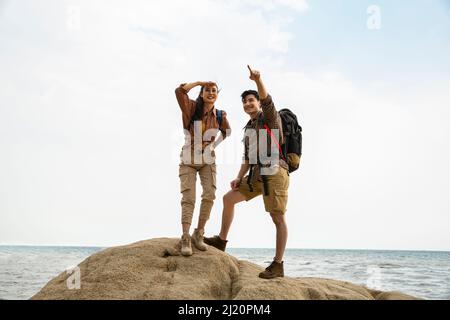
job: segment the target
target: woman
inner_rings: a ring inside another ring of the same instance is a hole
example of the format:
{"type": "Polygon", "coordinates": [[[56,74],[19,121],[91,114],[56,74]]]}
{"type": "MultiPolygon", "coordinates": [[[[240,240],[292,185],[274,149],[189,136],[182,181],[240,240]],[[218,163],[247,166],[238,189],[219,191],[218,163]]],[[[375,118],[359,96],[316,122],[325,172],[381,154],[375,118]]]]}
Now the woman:
{"type": "Polygon", "coordinates": [[[207,249],[203,239],[205,224],[209,218],[215,197],[216,185],[216,170],[214,149],[217,145],[216,135],[220,130],[223,140],[230,134],[230,128],[225,111],[215,109],[215,104],[219,92],[217,84],[210,82],[194,82],[180,85],[175,91],[178,103],[182,112],[183,125],[186,141],[182,151],[179,173],[182,197],[181,203],[182,209],[182,226],[183,234],[181,240],[181,254],[185,256],[192,255],[191,239],[197,249],[204,251],[207,249]],[[200,177],[203,190],[198,224],[191,238],[189,233],[195,204],[197,172],[200,177]],[[201,86],[199,95],[195,101],[189,99],[188,93],[193,87],[201,86]]]}

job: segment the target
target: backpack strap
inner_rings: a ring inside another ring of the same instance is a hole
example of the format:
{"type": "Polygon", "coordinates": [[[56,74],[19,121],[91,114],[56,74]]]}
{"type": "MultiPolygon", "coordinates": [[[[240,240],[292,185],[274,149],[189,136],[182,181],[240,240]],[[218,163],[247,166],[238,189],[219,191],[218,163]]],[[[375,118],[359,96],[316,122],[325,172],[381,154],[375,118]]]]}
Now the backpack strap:
{"type": "MultiPolygon", "coordinates": [[[[216,109],[216,116],[219,126],[219,130],[222,125],[223,113],[223,111],[222,110],[216,109]]],[[[192,116],[190,121],[191,125],[194,123],[194,116],[192,116]]]]}
{"type": "Polygon", "coordinates": [[[278,147],[278,149],[280,153],[283,160],[287,163],[286,159],[285,158],[281,147],[279,143],[270,129],[267,124],[264,124],[264,127],[269,134],[270,134],[272,141],[274,141],[278,147]]]}
{"type": "Polygon", "coordinates": [[[250,192],[254,192],[253,186],[252,183],[254,167],[254,165],[250,165],[250,168],[249,173],[247,178],[247,182],[250,192]]]}
{"type": "Polygon", "coordinates": [[[222,125],[223,111],[221,110],[216,109],[216,115],[219,126],[219,129],[222,125]]]}

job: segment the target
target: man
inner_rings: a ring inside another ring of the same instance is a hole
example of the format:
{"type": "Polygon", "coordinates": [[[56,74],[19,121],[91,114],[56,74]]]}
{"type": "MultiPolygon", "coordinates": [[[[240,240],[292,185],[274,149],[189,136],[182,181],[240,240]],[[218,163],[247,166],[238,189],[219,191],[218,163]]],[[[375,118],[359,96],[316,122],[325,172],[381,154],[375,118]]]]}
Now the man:
{"type": "Polygon", "coordinates": [[[244,160],[237,176],[231,183],[231,189],[223,198],[223,207],[221,231],[219,235],[209,238],[205,238],[204,242],[225,252],[227,237],[234,215],[234,208],[236,204],[245,200],[248,201],[262,194],[265,210],[269,212],[276,228],[276,253],[273,261],[264,271],[259,274],[260,278],[268,279],[284,276],[283,259],[288,233],[285,217],[288,196],[289,178],[288,165],[277,151],[283,143],[282,123],[271,97],[267,92],[259,71],[253,70],[248,66],[250,77],[256,84],[258,91],[250,90],[243,92],[242,96],[243,109],[251,117],[246,127],[246,137],[249,130],[255,132],[257,141],[244,138],[244,160]],[[262,135],[266,135],[267,144],[271,146],[270,150],[274,150],[277,158],[275,164],[263,164],[261,155],[265,154],[260,149],[259,140],[262,135]],[[257,159],[256,163],[251,161],[251,157],[256,148],[257,159]],[[248,175],[243,177],[248,171],[248,175]],[[276,137],[278,132],[279,139],[276,137]]]}

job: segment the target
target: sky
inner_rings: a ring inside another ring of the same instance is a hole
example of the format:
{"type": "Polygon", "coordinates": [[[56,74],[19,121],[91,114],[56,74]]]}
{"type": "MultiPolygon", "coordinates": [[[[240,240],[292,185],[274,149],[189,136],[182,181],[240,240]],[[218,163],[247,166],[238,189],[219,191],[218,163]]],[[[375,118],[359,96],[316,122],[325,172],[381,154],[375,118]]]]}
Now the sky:
{"type": "MultiPolygon", "coordinates": [[[[222,198],[240,168],[242,129],[248,119],[242,108],[240,92],[256,87],[248,78],[247,64],[260,71],[277,108],[290,107],[298,116],[303,129],[303,155],[300,169],[291,174],[287,218],[289,231],[288,248],[370,249],[391,250],[450,250],[450,89],[450,2],[442,0],[383,1],[269,0],[129,1],[107,0],[64,0],[20,1],[0,0],[0,244],[112,246],[158,237],[179,237],[181,233],[181,215],[178,170],[178,157],[183,141],[181,114],[173,92],[180,83],[199,81],[217,81],[221,90],[215,106],[227,112],[233,133],[217,150],[217,197],[206,231],[207,235],[218,234],[220,227],[222,198]]],[[[275,247],[275,228],[260,198],[238,204],[229,236],[229,247],[275,247]]],[[[194,225],[198,217],[201,189],[198,183],[194,225]]],[[[190,94],[194,99],[199,90],[193,89],[190,94]]]]}

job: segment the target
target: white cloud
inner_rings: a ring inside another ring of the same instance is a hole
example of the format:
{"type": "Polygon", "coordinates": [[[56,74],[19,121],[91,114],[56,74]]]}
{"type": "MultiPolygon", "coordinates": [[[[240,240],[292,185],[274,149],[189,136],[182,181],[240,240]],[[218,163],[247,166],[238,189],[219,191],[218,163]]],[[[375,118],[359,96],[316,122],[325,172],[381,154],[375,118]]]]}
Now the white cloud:
{"type": "Polygon", "coordinates": [[[268,0],[264,1],[252,0],[242,0],[239,2],[253,6],[257,8],[262,8],[265,10],[272,11],[278,8],[283,8],[293,10],[300,12],[303,12],[307,10],[309,6],[306,0],[268,0]]]}
{"type": "Polygon", "coordinates": [[[172,150],[178,150],[182,145],[171,146],[172,131],[180,132],[180,114],[172,91],[179,82],[209,79],[218,81],[224,87],[222,100],[236,128],[240,126],[242,115],[232,110],[243,84],[248,85],[245,64],[270,61],[288,46],[289,37],[279,21],[266,21],[264,10],[242,11],[239,3],[203,1],[151,1],[81,1],[11,2],[6,4],[0,23],[2,46],[0,64],[2,71],[0,78],[2,105],[0,109],[2,183],[0,187],[2,198],[10,200],[1,202],[2,222],[2,241],[46,243],[74,243],[89,238],[95,243],[109,243],[111,235],[124,225],[124,215],[132,217],[129,223],[133,225],[120,241],[148,235],[160,229],[170,233],[178,229],[177,204],[173,203],[171,220],[163,228],[155,228],[152,212],[169,210],[156,194],[168,187],[177,191],[176,163],[171,170],[160,170],[172,150]],[[79,12],[80,28],[74,28],[74,12],[79,12]],[[55,223],[50,233],[44,225],[55,223]],[[102,225],[106,229],[104,233],[94,231],[102,225]],[[71,233],[64,226],[73,226],[71,233]],[[21,224],[26,218],[28,226],[21,224]],[[57,216],[60,222],[52,222],[57,216]],[[86,219],[92,219],[87,227],[86,219]]]}

